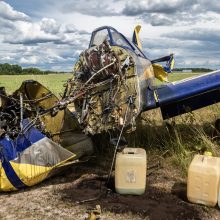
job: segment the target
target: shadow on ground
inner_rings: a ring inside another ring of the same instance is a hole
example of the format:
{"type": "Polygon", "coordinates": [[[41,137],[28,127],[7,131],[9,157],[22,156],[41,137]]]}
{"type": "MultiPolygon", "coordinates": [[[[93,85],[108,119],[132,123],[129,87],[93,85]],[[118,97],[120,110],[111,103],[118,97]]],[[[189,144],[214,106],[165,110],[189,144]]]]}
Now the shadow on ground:
{"type": "Polygon", "coordinates": [[[160,183],[158,186],[154,186],[153,180],[162,183],[162,181],[168,181],[166,176],[164,179],[159,178],[159,179],[156,178],[159,173],[155,173],[149,177],[147,188],[145,194],[140,196],[124,195],[120,195],[116,193],[113,186],[113,178],[110,183],[109,188],[112,190],[108,192],[104,181],[94,180],[84,181],[76,187],[70,184],[62,188],[58,188],[53,192],[59,195],[60,199],[63,201],[75,203],[85,200],[89,200],[94,198],[98,198],[96,200],[87,202],[86,205],[89,207],[94,208],[96,204],[101,204],[102,210],[111,212],[117,214],[131,213],[138,216],[154,220],[165,219],[201,219],[199,212],[194,205],[187,202],[186,193],[186,183],[175,183],[172,187],[164,188],[160,187],[160,183]]]}

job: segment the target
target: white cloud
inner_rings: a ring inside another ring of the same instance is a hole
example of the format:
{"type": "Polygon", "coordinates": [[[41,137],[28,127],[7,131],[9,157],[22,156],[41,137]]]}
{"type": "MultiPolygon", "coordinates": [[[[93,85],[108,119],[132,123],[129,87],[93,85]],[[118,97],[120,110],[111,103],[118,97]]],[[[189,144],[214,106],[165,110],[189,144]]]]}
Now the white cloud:
{"type": "Polygon", "coordinates": [[[60,29],[60,25],[58,24],[57,23],[54,19],[48,18],[43,18],[41,21],[40,25],[41,29],[42,30],[46,33],[56,34],[58,33],[60,29]]]}
{"type": "Polygon", "coordinates": [[[27,15],[21,12],[15,10],[8,4],[3,1],[0,1],[0,17],[5,19],[14,21],[18,20],[25,21],[31,19],[27,15]]]}
{"type": "Polygon", "coordinates": [[[12,22],[10,20],[2,19],[0,17],[0,23],[3,29],[0,29],[0,33],[2,34],[3,39],[2,41],[6,43],[15,44],[32,45],[45,43],[50,42],[56,44],[65,44],[72,45],[78,48],[85,48],[85,41],[88,45],[88,32],[81,30],[77,30],[73,24],[66,24],[62,25],[57,23],[55,19],[43,17],[39,22],[27,21],[20,21],[20,20],[12,22]]]}
{"type": "Polygon", "coordinates": [[[8,62],[13,61],[13,58],[9,56],[5,56],[5,57],[0,58],[1,62],[8,62]]]}
{"type": "Polygon", "coordinates": [[[76,25],[71,24],[67,24],[66,26],[65,24],[65,28],[64,32],[67,33],[73,33],[77,32],[77,30],[75,26],[76,25]]]}
{"type": "Polygon", "coordinates": [[[59,37],[51,33],[46,32],[43,30],[42,29],[41,24],[43,23],[36,23],[20,21],[17,21],[12,30],[11,28],[11,34],[8,35],[8,34],[4,36],[4,41],[8,43],[15,44],[28,44],[41,43],[53,41],[58,41],[59,39],[59,37]]]}
{"type": "Polygon", "coordinates": [[[22,57],[19,61],[20,64],[34,64],[34,65],[38,63],[39,60],[38,59],[36,56],[32,56],[25,58],[26,57],[22,57]]]}
{"type": "Polygon", "coordinates": [[[70,1],[65,1],[64,0],[63,5],[61,8],[63,13],[77,13],[94,16],[96,17],[111,16],[119,15],[119,12],[115,6],[113,9],[112,5],[115,5],[115,2],[110,0],[110,1],[107,2],[102,0],[83,0],[79,1],[77,0],[74,0],[70,1]]]}
{"type": "MultiPolygon", "coordinates": [[[[149,0],[141,0],[137,2],[138,1],[128,0],[123,11],[124,14],[130,16],[134,16],[139,15],[143,13],[173,13],[177,11],[181,11],[182,8],[188,5],[189,5],[189,1],[186,5],[186,1],[184,0],[168,0],[170,1],[164,0],[153,0],[155,1],[149,0]]],[[[190,3],[191,5],[193,2],[193,0],[190,3]]]]}

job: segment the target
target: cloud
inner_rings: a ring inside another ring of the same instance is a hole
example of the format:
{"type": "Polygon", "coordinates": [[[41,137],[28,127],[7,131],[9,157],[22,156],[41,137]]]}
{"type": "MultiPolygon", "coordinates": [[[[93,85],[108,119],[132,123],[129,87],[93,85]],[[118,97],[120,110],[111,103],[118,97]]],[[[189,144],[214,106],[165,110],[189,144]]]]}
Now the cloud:
{"type": "Polygon", "coordinates": [[[87,35],[92,34],[87,31],[83,30],[79,30],[74,26],[76,25],[71,24],[67,24],[66,26],[65,24],[64,31],[62,32],[67,33],[77,33],[83,35],[87,35]]]}
{"type": "Polygon", "coordinates": [[[143,20],[147,22],[147,21],[153,26],[166,26],[164,25],[168,26],[173,24],[173,20],[167,16],[162,14],[158,14],[153,13],[153,14],[148,15],[150,16],[143,16],[143,20]]]}
{"type": "Polygon", "coordinates": [[[40,25],[42,31],[44,31],[46,33],[56,34],[58,33],[60,29],[60,25],[58,25],[56,21],[54,19],[48,18],[43,18],[40,23],[39,25],[40,25]]]}
{"type": "Polygon", "coordinates": [[[113,16],[120,15],[115,9],[110,7],[112,2],[106,2],[102,0],[88,0],[90,1],[85,0],[77,1],[79,0],[74,0],[70,2],[63,5],[61,9],[62,12],[65,13],[78,13],[82,14],[87,15],[98,17],[109,16],[113,16]]]}
{"type": "Polygon", "coordinates": [[[73,45],[77,46],[81,44],[83,46],[85,41],[88,40],[88,32],[83,30],[77,30],[74,25],[70,24],[66,25],[59,24],[56,20],[52,18],[48,18],[44,17],[38,22],[33,21],[25,14],[21,12],[15,10],[8,4],[4,2],[0,1],[0,13],[4,8],[1,7],[3,6],[6,8],[4,12],[6,14],[0,14],[0,23],[1,27],[0,32],[0,41],[2,37],[2,42],[10,44],[17,44],[30,45],[48,43],[73,45]],[[7,14],[9,16],[4,16],[7,14]]]}
{"type": "Polygon", "coordinates": [[[59,70],[71,71],[72,68],[75,60],[77,59],[79,54],[78,53],[75,49],[70,49],[68,45],[55,45],[48,43],[46,44],[36,45],[32,46],[28,45],[24,45],[16,46],[16,48],[14,48],[8,47],[6,51],[5,52],[4,57],[1,57],[1,52],[0,55],[0,62],[4,63],[5,62],[9,62],[12,64],[18,64],[23,66],[24,67],[38,67],[45,70],[47,69],[51,69],[55,66],[59,66],[59,70]]]}
{"type": "Polygon", "coordinates": [[[12,30],[13,28],[14,30],[15,25],[13,24],[15,23],[9,20],[6,20],[0,17],[0,28],[1,26],[0,30],[0,34],[8,34],[8,31],[12,30]]]}
{"type": "Polygon", "coordinates": [[[10,31],[11,33],[7,35],[4,36],[4,42],[12,44],[27,44],[44,43],[53,41],[53,42],[61,40],[59,38],[59,37],[50,33],[48,33],[41,29],[41,23],[21,22],[17,22],[13,29],[10,31]]]}
{"type": "Polygon", "coordinates": [[[217,29],[211,31],[209,28],[208,32],[206,29],[196,29],[189,31],[174,31],[168,34],[163,34],[159,37],[155,38],[147,38],[143,39],[143,45],[144,51],[147,57],[153,59],[172,53],[174,53],[175,60],[175,67],[204,67],[208,68],[217,69],[220,67],[220,45],[218,40],[217,42],[219,30],[217,29]]]}
{"type": "Polygon", "coordinates": [[[143,14],[139,16],[140,19],[144,21],[144,22],[152,25],[153,26],[178,26],[193,25],[197,22],[201,22],[209,19],[211,18],[207,15],[205,16],[202,14],[195,14],[197,13],[192,14],[184,12],[178,12],[176,13],[171,14],[155,13],[143,14]]]}
{"type": "MultiPolygon", "coordinates": [[[[39,21],[34,21],[24,13],[13,10],[16,12],[16,20],[15,18],[15,13],[12,21],[12,17],[0,15],[0,45],[1,49],[0,54],[0,62],[9,62],[13,64],[16,63],[25,67],[34,66],[44,69],[52,69],[53,66],[57,66],[59,70],[71,71],[73,63],[78,57],[80,52],[84,49],[88,47],[89,39],[88,32],[84,30],[79,30],[72,24],[60,24],[55,19],[44,17],[39,21]]],[[[3,4],[12,9],[12,7],[6,3],[3,4]]]]}
{"type": "Polygon", "coordinates": [[[169,38],[173,38],[181,40],[185,40],[204,41],[215,42],[219,44],[220,38],[220,28],[200,28],[196,28],[194,29],[190,29],[186,31],[179,31],[173,32],[163,35],[164,36],[169,38]]]}
{"type": "Polygon", "coordinates": [[[77,30],[75,26],[76,25],[71,24],[67,24],[66,26],[65,24],[65,28],[64,32],[67,33],[73,33],[77,32],[77,30]]]}
{"type": "Polygon", "coordinates": [[[3,24],[5,31],[0,31],[3,35],[3,42],[13,44],[17,44],[30,45],[46,43],[62,44],[75,45],[75,46],[80,45],[84,45],[85,41],[88,41],[88,32],[81,30],[77,30],[73,25],[63,26],[57,23],[54,19],[48,18],[43,18],[40,22],[24,21],[17,21],[13,23],[3,22],[0,19],[0,24],[3,24]]]}
{"type": "Polygon", "coordinates": [[[168,0],[170,1],[164,0],[153,0],[155,1],[150,0],[132,1],[132,0],[127,2],[122,12],[124,15],[131,16],[136,16],[147,13],[160,13],[171,14],[181,10],[184,8],[187,8],[191,3],[192,5],[193,0],[190,2],[182,0],[168,0]]]}
{"type": "Polygon", "coordinates": [[[37,64],[38,62],[38,58],[35,56],[31,56],[27,58],[23,57],[19,60],[19,63],[22,64],[37,64]]]}
{"type": "Polygon", "coordinates": [[[18,21],[18,20],[22,21],[26,21],[30,19],[27,15],[21,12],[15,10],[8,4],[3,1],[0,1],[0,18],[1,18],[13,21],[18,21]]]}
{"type": "Polygon", "coordinates": [[[171,1],[163,0],[154,0],[156,1],[146,0],[136,1],[128,0],[125,5],[122,11],[122,15],[128,16],[137,17],[146,23],[155,26],[171,26],[176,25],[180,26],[182,25],[186,25],[204,22],[210,19],[215,19],[217,15],[212,14],[210,17],[210,12],[216,13],[220,12],[220,2],[217,0],[210,1],[206,0],[193,0],[189,1],[181,0],[169,0],[171,1]]]}
{"type": "Polygon", "coordinates": [[[197,9],[200,11],[207,11],[218,12],[216,13],[220,12],[220,1],[218,0],[200,0],[199,2],[198,0],[198,5],[197,9]]]}

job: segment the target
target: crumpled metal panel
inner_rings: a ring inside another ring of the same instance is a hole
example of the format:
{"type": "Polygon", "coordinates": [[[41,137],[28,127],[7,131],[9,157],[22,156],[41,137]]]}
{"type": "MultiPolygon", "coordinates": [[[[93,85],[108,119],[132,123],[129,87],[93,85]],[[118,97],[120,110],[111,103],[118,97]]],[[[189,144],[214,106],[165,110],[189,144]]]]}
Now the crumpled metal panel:
{"type": "Polygon", "coordinates": [[[0,128],[2,131],[0,138],[0,190],[7,191],[20,189],[37,184],[50,176],[66,164],[77,162],[79,158],[90,155],[93,151],[93,145],[91,139],[81,131],[77,120],[71,112],[67,109],[62,110],[55,114],[47,110],[54,106],[58,101],[55,95],[39,83],[35,81],[25,81],[17,91],[12,96],[7,96],[3,89],[1,94],[0,119],[0,128]],[[21,93],[23,102],[19,99],[21,93]]]}

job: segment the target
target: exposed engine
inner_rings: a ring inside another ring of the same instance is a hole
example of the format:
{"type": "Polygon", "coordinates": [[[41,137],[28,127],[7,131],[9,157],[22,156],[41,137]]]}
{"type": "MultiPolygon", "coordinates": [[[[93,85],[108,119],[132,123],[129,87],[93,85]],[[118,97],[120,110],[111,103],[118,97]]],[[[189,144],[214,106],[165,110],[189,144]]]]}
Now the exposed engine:
{"type": "Polygon", "coordinates": [[[137,106],[137,88],[135,88],[136,83],[132,83],[136,76],[135,70],[136,71],[133,58],[127,51],[122,48],[110,46],[108,41],[106,39],[102,44],[84,51],[80,56],[79,61],[75,64],[73,72],[73,79],[68,84],[66,89],[65,98],[78,97],[74,102],[75,110],[80,123],[85,133],[96,134],[94,133],[99,133],[105,130],[117,128],[124,125],[132,125],[133,130],[135,127],[135,119],[138,113],[137,106]],[[82,95],[79,98],[80,91],[82,95]]]}

